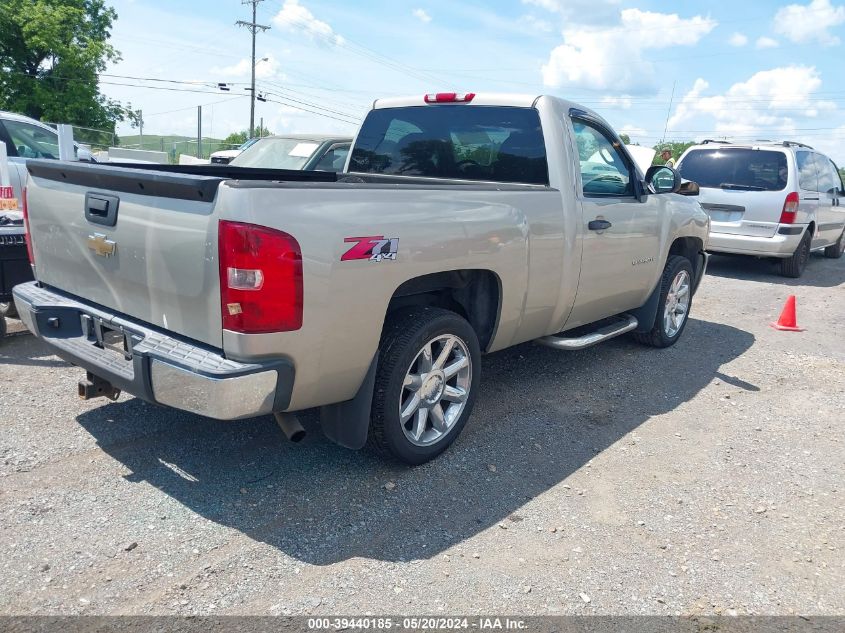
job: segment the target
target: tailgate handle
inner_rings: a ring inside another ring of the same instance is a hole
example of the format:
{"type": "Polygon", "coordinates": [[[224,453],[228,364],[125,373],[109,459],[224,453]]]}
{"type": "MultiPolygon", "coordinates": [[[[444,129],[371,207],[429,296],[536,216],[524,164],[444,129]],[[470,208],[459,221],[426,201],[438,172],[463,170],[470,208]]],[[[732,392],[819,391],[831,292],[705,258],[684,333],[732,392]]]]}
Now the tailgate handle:
{"type": "Polygon", "coordinates": [[[88,221],[95,224],[106,226],[114,226],[116,225],[119,202],[119,197],[105,194],[87,192],[85,198],[85,216],[88,221]]]}

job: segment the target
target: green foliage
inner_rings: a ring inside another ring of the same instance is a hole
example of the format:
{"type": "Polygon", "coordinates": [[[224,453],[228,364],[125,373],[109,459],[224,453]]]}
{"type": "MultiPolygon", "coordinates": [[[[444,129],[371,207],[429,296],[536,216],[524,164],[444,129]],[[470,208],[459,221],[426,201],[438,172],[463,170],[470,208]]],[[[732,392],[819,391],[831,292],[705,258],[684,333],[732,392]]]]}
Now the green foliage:
{"type": "Polygon", "coordinates": [[[117,15],[113,8],[105,6],[105,0],[0,0],[0,108],[24,114],[40,120],[71,124],[113,132],[117,121],[137,119],[131,110],[99,93],[98,74],[106,69],[107,63],[120,60],[120,54],[108,42],[111,26],[117,15]]]}
{"type": "Polygon", "coordinates": [[[629,135],[623,133],[623,134],[618,135],[620,136],[620,140],[626,145],[630,145],[631,141],[629,135]]]}
{"type": "Polygon", "coordinates": [[[840,177],[844,183],[845,181],[845,168],[840,168],[839,171],[840,177]]]}
{"type": "MultiPolygon", "coordinates": [[[[226,137],[222,143],[238,146],[242,144],[248,140],[249,136],[248,130],[244,130],[239,132],[233,133],[226,137]]],[[[256,126],[254,131],[256,137],[264,137],[274,135],[266,127],[256,126]]]]}
{"type": "Polygon", "coordinates": [[[655,155],[653,161],[653,165],[663,165],[666,161],[661,156],[662,150],[667,148],[672,152],[672,157],[676,162],[686,149],[693,145],[698,144],[694,141],[684,141],[682,142],[666,142],[653,146],[657,153],[655,155]]]}
{"type": "Polygon", "coordinates": [[[222,141],[226,144],[235,145],[239,145],[244,143],[247,139],[248,135],[248,131],[240,131],[242,132],[231,133],[222,141]]]}

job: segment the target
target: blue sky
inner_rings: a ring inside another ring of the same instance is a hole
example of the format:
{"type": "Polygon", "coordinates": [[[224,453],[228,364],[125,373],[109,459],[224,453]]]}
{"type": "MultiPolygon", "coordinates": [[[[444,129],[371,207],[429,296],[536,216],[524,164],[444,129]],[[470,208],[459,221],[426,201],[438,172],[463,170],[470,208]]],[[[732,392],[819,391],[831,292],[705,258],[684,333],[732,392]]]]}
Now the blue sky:
{"type": "MultiPolygon", "coordinates": [[[[258,22],[272,27],[258,36],[257,57],[269,59],[258,64],[258,88],[270,101],[257,104],[257,114],[273,132],[351,132],[374,98],[448,90],[562,95],[594,109],[637,142],[650,145],[665,137],[668,141],[727,136],[734,139],[789,138],[823,148],[842,166],[845,160],[845,3],[832,0],[729,2],[672,2],[649,0],[499,0],[486,2],[446,0],[393,1],[265,0],[259,4],[258,22]]],[[[196,134],[196,105],[204,104],[203,135],[220,137],[247,127],[250,40],[248,32],[233,23],[251,16],[240,0],[112,0],[118,14],[111,39],[124,58],[105,72],[102,89],[107,95],[143,109],[146,133],[196,134]],[[230,82],[231,92],[216,91],[217,82],[230,82]]]]}

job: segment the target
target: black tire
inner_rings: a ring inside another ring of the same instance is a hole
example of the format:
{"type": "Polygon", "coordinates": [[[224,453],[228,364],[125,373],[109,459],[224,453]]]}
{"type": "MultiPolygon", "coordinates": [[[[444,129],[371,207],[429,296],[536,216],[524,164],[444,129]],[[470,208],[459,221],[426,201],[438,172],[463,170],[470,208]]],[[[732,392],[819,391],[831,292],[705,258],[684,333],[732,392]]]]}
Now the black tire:
{"type": "Polygon", "coordinates": [[[780,260],[780,274],[785,277],[793,278],[797,278],[801,277],[804,271],[810,255],[810,248],[812,238],[809,231],[805,231],[800,242],[792,256],[788,258],[780,260]]]}
{"type": "Polygon", "coordinates": [[[691,262],[684,257],[676,255],[670,255],[665,266],[660,282],[661,286],[660,295],[655,321],[650,331],[643,333],[633,333],[633,338],[642,344],[658,348],[666,348],[676,343],[682,335],[688,321],[689,312],[692,306],[693,284],[694,277],[691,262]],[[678,330],[671,337],[664,327],[666,304],[670,289],[673,282],[681,271],[686,271],[689,277],[689,305],[678,330]]]}
{"type": "Polygon", "coordinates": [[[836,243],[824,249],[824,257],[832,259],[838,259],[842,257],[843,253],[845,253],[845,229],[843,231],[836,243]]]}
{"type": "Polygon", "coordinates": [[[18,315],[14,302],[0,302],[0,317],[18,318],[18,315]]]}
{"type": "Polygon", "coordinates": [[[6,335],[7,329],[6,320],[5,322],[5,317],[1,316],[0,317],[0,338],[2,338],[6,335]]]}
{"type": "Polygon", "coordinates": [[[467,321],[455,313],[435,307],[418,307],[401,311],[389,316],[384,328],[379,347],[379,355],[367,445],[383,456],[392,457],[411,465],[423,464],[442,453],[459,435],[471,414],[478,388],[480,377],[480,349],[476,333],[467,321]],[[405,393],[403,384],[407,373],[428,341],[444,335],[452,335],[460,339],[467,349],[470,369],[469,387],[463,410],[448,430],[434,443],[424,446],[416,445],[408,438],[401,422],[399,407],[400,400],[405,393]]]}

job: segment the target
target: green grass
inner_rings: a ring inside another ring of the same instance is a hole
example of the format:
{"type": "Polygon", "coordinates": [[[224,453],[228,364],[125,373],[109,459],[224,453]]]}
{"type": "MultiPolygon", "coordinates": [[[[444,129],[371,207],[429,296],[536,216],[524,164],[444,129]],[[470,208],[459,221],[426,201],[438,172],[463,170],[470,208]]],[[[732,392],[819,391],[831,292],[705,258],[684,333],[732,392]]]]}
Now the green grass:
{"type": "MultiPolygon", "coordinates": [[[[178,160],[178,154],[187,154],[196,157],[196,137],[173,135],[143,135],[143,145],[139,147],[140,135],[121,136],[119,140],[119,147],[169,152],[172,163],[178,160]]],[[[203,137],[202,142],[202,153],[204,158],[208,158],[210,153],[223,149],[230,149],[229,145],[224,145],[222,139],[209,138],[203,137]]]]}

